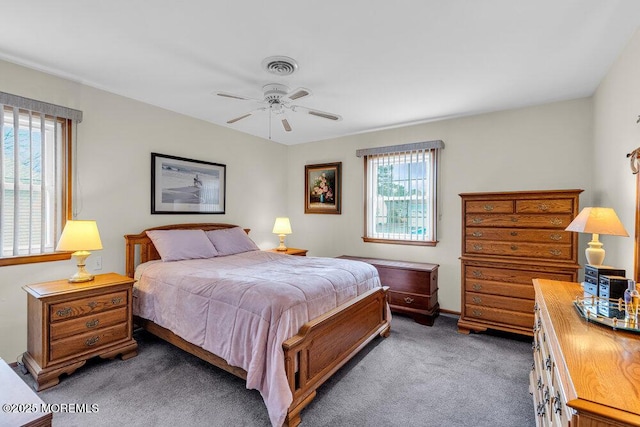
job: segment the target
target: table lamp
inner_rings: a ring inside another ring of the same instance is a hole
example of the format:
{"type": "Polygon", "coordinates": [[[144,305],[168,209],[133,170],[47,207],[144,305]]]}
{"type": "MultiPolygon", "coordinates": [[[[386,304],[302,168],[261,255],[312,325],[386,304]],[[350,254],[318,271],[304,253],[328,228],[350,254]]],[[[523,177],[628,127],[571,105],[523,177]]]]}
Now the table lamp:
{"type": "Polygon", "coordinates": [[[569,225],[565,230],[569,231],[585,233],[592,233],[592,240],[588,243],[588,247],[585,251],[588,264],[595,266],[603,265],[605,255],[605,251],[602,244],[599,240],[599,234],[605,235],[628,236],[627,232],[612,208],[594,207],[586,207],[580,213],[569,225]]]}
{"type": "Polygon", "coordinates": [[[285,217],[276,218],[272,232],[279,235],[280,243],[276,249],[279,251],[286,251],[287,247],[284,244],[285,235],[293,233],[292,232],[290,223],[289,218],[285,217]]]}
{"type": "Polygon", "coordinates": [[[88,251],[95,250],[101,250],[102,246],[100,237],[97,226],[96,221],[86,220],[70,220],[66,222],[56,250],[61,251],[73,251],[72,256],[76,258],[78,270],[75,274],[68,279],[69,282],[76,283],[94,280],[94,276],[86,271],[85,264],[87,258],[91,253],[88,251]]]}

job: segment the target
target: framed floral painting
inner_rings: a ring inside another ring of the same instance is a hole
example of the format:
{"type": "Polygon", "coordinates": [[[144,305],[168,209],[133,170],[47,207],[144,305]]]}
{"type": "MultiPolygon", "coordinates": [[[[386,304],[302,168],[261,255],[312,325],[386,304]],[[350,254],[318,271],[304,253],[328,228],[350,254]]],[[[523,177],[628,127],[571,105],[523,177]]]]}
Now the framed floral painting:
{"type": "Polygon", "coordinates": [[[341,214],[341,162],[333,163],[309,165],[305,165],[305,213],[334,214],[341,214]]]}

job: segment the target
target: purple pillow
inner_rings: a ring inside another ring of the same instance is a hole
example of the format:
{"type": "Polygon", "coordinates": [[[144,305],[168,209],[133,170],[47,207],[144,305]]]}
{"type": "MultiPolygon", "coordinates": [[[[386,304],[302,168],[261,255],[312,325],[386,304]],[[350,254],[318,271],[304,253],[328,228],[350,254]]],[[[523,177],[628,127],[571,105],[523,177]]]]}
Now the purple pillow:
{"type": "Polygon", "coordinates": [[[151,239],[163,261],[172,261],[192,259],[212,258],[218,255],[217,251],[203,230],[181,230],[150,230],[146,231],[147,236],[151,239]]]}
{"type": "Polygon", "coordinates": [[[232,228],[206,231],[206,235],[214,246],[219,255],[231,255],[244,252],[259,250],[259,247],[253,242],[242,228],[238,227],[234,227],[232,228]]]}

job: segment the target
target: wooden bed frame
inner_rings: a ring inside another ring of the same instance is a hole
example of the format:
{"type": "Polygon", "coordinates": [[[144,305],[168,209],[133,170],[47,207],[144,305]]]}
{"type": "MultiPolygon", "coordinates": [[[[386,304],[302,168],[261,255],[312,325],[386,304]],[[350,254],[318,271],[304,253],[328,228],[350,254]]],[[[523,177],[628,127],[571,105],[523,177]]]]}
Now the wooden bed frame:
{"type": "MultiPolygon", "coordinates": [[[[369,291],[346,303],[303,325],[297,334],[283,343],[286,374],[293,397],[284,425],[294,427],[301,423],[300,411],[311,402],[316,394],[316,390],[341,367],[377,336],[387,337],[390,332],[390,320],[387,314],[387,286],[369,291]]],[[[204,360],[239,377],[246,379],[247,372],[238,367],[232,366],[218,356],[184,340],[170,331],[148,320],[134,316],[134,322],[151,333],[204,360]]],[[[125,235],[126,247],[126,274],[133,279],[136,266],[141,263],[161,258],[145,231],[139,234],[125,235]]],[[[216,223],[170,225],[152,228],[147,230],[194,229],[210,230],[230,228],[237,225],[216,223]]]]}

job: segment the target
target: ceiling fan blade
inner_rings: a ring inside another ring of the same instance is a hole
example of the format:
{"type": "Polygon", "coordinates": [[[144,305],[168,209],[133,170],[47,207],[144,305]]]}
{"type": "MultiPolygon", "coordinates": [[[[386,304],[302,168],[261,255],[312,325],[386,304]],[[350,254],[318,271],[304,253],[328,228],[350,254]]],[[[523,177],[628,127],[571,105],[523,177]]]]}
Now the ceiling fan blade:
{"type": "Polygon", "coordinates": [[[291,132],[292,130],[292,129],[286,118],[284,119],[282,119],[282,124],[286,132],[291,132]]]}
{"type": "Polygon", "coordinates": [[[292,106],[290,109],[297,112],[303,112],[314,116],[323,118],[335,121],[343,120],[341,116],[336,114],[308,108],[300,106],[292,106]]]}
{"type": "Polygon", "coordinates": [[[293,101],[307,96],[311,95],[311,91],[309,89],[303,88],[297,88],[287,94],[286,98],[293,101]]]}
{"type": "Polygon", "coordinates": [[[232,124],[236,122],[252,115],[252,113],[250,112],[243,115],[232,119],[227,121],[226,123],[228,124],[232,124]]]}
{"type": "Polygon", "coordinates": [[[241,100],[249,100],[254,101],[263,102],[263,100],[234,94],[225,92],[216,92],[216,95],[223,97],[241,100]]]}

